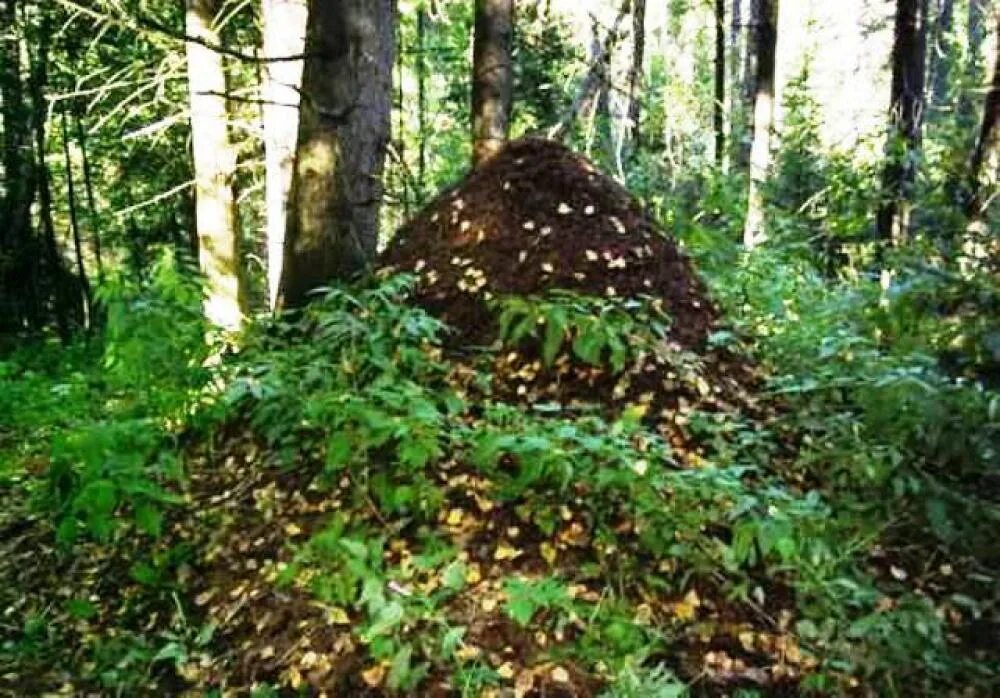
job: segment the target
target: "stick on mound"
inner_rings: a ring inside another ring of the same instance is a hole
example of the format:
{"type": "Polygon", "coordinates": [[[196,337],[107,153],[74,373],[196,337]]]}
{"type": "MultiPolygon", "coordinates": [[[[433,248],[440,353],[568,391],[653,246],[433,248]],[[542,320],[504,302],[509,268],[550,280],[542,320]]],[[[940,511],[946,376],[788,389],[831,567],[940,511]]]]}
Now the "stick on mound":
{"type": "Polygon", "coordinates": [[[384,255],[384,263],[401,272],[416,272],[421,280],[417,298],[427,309],[457,329],[465,343],[484,343],[493,339],[496,324],[488,321],[485,302],[498,295],[530,295],[553,289],[565,289],[592,296],[633,298],[644,295],[660,299],[672,319],[671,337],[687,349],[701,346],[717,316],[690,262],[658,228],[653,219],[625,189],[581,157],[556,142],[530,138],[514,142],[435,200],[401,230],[384,255]]]}

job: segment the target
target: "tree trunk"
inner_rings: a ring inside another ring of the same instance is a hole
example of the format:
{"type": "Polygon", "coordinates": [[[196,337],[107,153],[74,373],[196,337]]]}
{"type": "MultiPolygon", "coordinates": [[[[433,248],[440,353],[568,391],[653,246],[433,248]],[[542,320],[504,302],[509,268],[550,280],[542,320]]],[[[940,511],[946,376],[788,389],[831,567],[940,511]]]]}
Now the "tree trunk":
{"type": "Polygon", "coordinates": [[[724,163],[725,155],[725,120],[724,116],[726,80],[726,36],[725,13],[725,0],[715,0],[715,20],[716,24],[715,41],[715,98],[713,108],[713,126],[715,134],[715,157],[717,166],[721,169],[724,163]]]}
{"type": "Polygon", "coordinates": [[[951,65],[952,44],[951,35],[954,23],[954,0],[938,0],[937,15],[934,23],[933,40],[928,61],[928,73],[930,80],[931,104],[937,107],[944,106],[947,100],[951,65]]]}
{"type": "MultiPolygon", "coordinates": [[[[206,281],[205,313],[208,320],[217,327],[232,331],[240,328],[244,319],[245,296],[234,184],[236,153],[228,132],[227,85],[222,54],[194,41],[188,41],[186,45],[190,102],[190,115],[195,183],[196,223],[199,241],[199,264],[206,281]]],[[[213,25],[218,6],[216,0],[186,0],[186,29],[188,36],[202,40],[212,45],[220,45],[220,37],[213,25]]]]}
{"type": "Polygon", "coordinates": [[[390,131],[395,8],[394,0],[310,0],[298,143],[291,190],[283,272],[279,295],[279,307],[302,307],[313,289],[365,269],[374,255],[378,237],[378,214],[383,192],[381,179],[390,131]]]}
{"type": "Polygon", "coordinates": [[[596,26],[588,71],[580,85],[572,103],[556,124],[549,131],[547,135],[550,139],[561,140],[570,132],[573,124],[578,116],[592,111],[595,107],[595,101],[607,81],[610,68],[610,57],[622,35],[619,29],[630,6],[630,0],[624,0],[613,24],[605,37],[603,44],[597,40],[596,26]]]}
{"type": "Polygon", "coordinates": [[[989,201],[983,201],[983,192],[996,189],[1000,175],[1000,111],[1000,12],[996,20],[997,43],[995,62],[991,85],[985,100],[982,121],[970,164],[968,194],[966,204],[966,210],[968,217],[973,224],[981,220],[989,201]]]}
{"type": "Polygon", "coordinates": [[[641,94],[643,86],[643,72],[645,57],[646,34],[645,36],[646,6],[646,0],[633,0],[633,49],[632,60],[629,75],[629,90],[627,114],[628,124],[631,134],[630,142],[634,145],[641,144],[641,94]]]}
{"type": "Polygon", "coordinates": [[[892,59],[892,84],[888,157],[883,176],[884,198],[877,217],[878,237],[883,242],[899,244],[906,238],[910,225],[913,191],[916,178],[916,157],[921,145],[922,121],[925,108],[925,68],[928,0],[897,0],[892,59]]]}
{"type": "Polygon", "coordinates": [[[744,131],[741,135],[741,140],[738,150],[738,161],[741,168],[745,169],[749,167],[753,142],[752,135],[754,131],[754,108],[757,78],[757,58],[759,50],[759,42],[760,30],[762,23],[763,4],[765,0],[749,0],[749,15],[745,35],[742,72],[743,78],[742,84],[738,88],[734,85],[734,92],[738,92],[741,96],[743,108],[743,125],[744,131]]]}
{"type": "Polygon", "coordinates": [[[750,160],[750,181],[747,212],[744,230],[744,244],[747,249],[752,249],[763,240],[764,206],[762,190],[766,182],[771,161],[771,137],[775,108],[775,61],[777,42],[777,23],[779,12],[779,0],[759,0],[760,8],[756,29],[757,67],[755,84],[753,137],[750,160]]]}
{"type": "Polygon", "coordinates": [[[32,107],[32,122],[34,133],[35,167],[39,201],[39,216],[45,243],[45,263],[49,278],[52,306],[59,335],[64,345],[70,341],[70,324],[68,315],[69,301],[65,286],[65,273],[56,237],[52,211],[52,200],[49,174],[45,158],[46,148],[46,127],[48,108],[45,92],[48,80],[48,52],[51,33],[51,25],[48,13],[42,8],[34,41],[36,49],[31,68],[30,84],[32,107]]]}
{"type": "MultiPolygon", "coordinates": [[[[266,241],[267,253],[269,305],[273,310],[277,303],[283,263],[289,198],[299,124],[299,111],[303,64],[301,60],[271,60],[266,63],[262,95],[265,154],[266,241]]],[[[308,11],[306,0],[262,0],[263,50],[265,57],[271,59],[300,55],[304,52],[307,15],[308,11]]]]}
{"type": "Polygon", "coordinates": [[[513,26],[513,0],[475,0],[475,29],[473,53],[472,114],[473,150],[473,165],[480,163],[500,150],[508,139],[509,134],[513,87],[512,50],[513,26]]]}
{"type": "Polygon", "coordinates": [[[427,12],[424,3],[420,2],[417,12],[417,44],[416,71],[418,94],[418,160],[417,167],[418,201],[422,206],[426,183],[427,158],[426,154],[427,122],[427,63],[425,54],[426,48],[427,12]]]}
{"type": "Polygon", "coordinates": [[[77,141],[81,152],[84,180],[84,186],[89,215],[88,219],[91,231],[92,242],[99,283],[104,280],[100,224],[93,189],[93,179],[87,147],[86,132],[81,118],[78,113],[75,118],[77,141]]]}
{"type": "Polygon", "coordinates": [[[17,0],[5,0],[0,18],[7,31],[0,35],[0,114],[3,120],[3,145],[4,197],[0,204],[0,293],[9,300],[0,310],[0,327],[18,330],[38,326],[42,321],[37,288],[37,255],[34,249],[31,222],[31,209],[35,194],[36,182],[31,143],[31,114],[26,105],[21,72],[22,37],[17,25],[17,0]]]}
{"type": "Polygon", "coordinates": [[[91,327],[92,309],[92,301],[91,290],[85,267],[79,223],[79,218],[77,212],[76,188],[73,171],[66,114],[64,110],[61,115],[61,130],[67,189],[67,199],[70,222],[70,227],[73,241],[78,280],[80,286],[84,323],[84,327],[89,331],[91,327]]]}

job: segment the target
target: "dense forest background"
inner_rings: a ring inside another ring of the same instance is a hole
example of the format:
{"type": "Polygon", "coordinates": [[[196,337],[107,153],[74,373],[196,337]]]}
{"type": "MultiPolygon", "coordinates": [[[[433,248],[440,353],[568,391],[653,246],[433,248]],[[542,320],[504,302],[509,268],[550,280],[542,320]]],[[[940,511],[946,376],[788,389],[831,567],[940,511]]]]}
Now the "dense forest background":
{"type": "Polygon", "coordinates": [[[0,0],[0,497],[0,688],[18,696],[63,693],[414,695],[994,695],[998,687],[1000,561],[993,533],[1000,522],[1000,8],[988,0],[576,0],[0,0]],[[560,221],[578,237],[553,243],[560,221]]]}

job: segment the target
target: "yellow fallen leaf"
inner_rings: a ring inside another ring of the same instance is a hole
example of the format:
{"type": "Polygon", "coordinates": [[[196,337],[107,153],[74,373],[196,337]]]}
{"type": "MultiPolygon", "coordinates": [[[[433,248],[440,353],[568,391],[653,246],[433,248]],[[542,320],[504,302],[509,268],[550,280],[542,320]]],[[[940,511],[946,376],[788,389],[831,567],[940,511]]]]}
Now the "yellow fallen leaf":
{"type": "Polygon", "coordinates": [[[381,664],[373,666],[362,672],[361,676],[363,680],[369,687],[376,688],[382,684],[386,673],[386,667],[381,664]]]}
{"type": "Polygon", "coordinates": [[[506,662],[497,669],[497,673],[502,679],[509,680],[514,677],[514,670],[513,666],[510,662],[506,662]]]}
{"type": "Polygon", "coordinates": [[[477,658],[481,652],[479,648],[471,645],[462,645],[455,653],[456,658],[463,662],[466,661],[477,658]]]}
{"type": "Polygon", "coordinates": [[[543,558],[550,566],[554,564],[557,557],[557,552],[555,548],[551,543],[543,542],[540,546],[540,553],[543,558]]]}
{"type": "Polygon", "coordinates": [[[465,579],[468,584],[475,584],[482,580],[482,575],[478,564],[471,564],[466,571],[465,579]]]}
{"type": "Polygon", "coordinates": [[[498,561],[517,559],[523,552],[505,543],[500,543],[497,548],[494,554],[494,559],[498,561]]]}
{"type": "Polygon", "coordinates": [[[456,509],[451,509],[447,517],[446,523],[450,526],[456,526],[460,525],[463,519],[464,515],[464,511],[459,508],[454,508],[456,509]]]}
{"type": "Polygon", "coordinates": [[[521,672],[517,677],[515,684],[514,692],[515,698],[522,698],[530,693],[534,687],[535,676],[533,672],[529,670],[521,672]]]}
{"type": "Polygon", "coordinates": [[[310,650],[304,654],[300,660],[300,664],[304,669],[309,669],[316,665],[319,659],[319,655],[314,651],[310,650]]]}
{"type": "Polygon", "coordinates": [[[297,536],[302,534],[302,530],[297,524],[291,523],[286,525],[284,529],[286,534],[290,536],[297,536]]]}
{"type": "Polygon", "coordinates": [[[564,668],[559,665],[552,670],[551,675],[553,680],[559,683],[568,683],[570,679],[568,671],[564,668]]]}
{"type": "Polygon", "coordinates": [[[674,612],[677,619],[685,621],[695,619],[697,609],[702,604],[695,590],[692,589],[680,602],[674,604],[674,612]]]}
{"type": "Polygon", "coordinates": [[[351,623],[350,619],[345,610],[339,607],[333,607],[328,610],[328,618],[331,623],[335,625],[348,625],[351,623]]]}

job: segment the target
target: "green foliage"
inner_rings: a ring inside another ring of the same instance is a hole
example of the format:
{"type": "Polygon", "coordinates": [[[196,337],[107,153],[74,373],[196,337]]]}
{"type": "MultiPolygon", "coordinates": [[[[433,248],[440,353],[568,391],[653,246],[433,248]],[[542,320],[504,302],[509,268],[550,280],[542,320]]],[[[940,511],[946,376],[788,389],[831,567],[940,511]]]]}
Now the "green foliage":
{"type": "Polygon", "coordinates": [[[507,599],[505,609],[508,616],[521,626],[527,626],[539,611],[567,610],[571,608],[569,592],[566,585],[555,579],[525,580],[515,578],[506,581],[504,588],[507,599]]]}
{"type": "Polygon", "coordinates": [[[164,508],[183,501],[167,488],[181,479],[182,467],[173,444],[172,428],[186,417],[210,374],[202,366],[211,348],[205,343],[199,285],[170,252],[163,253],[148,277],[137,281],[122,275],[110,280],[100,293],[108,311],[104,355],[107,403],[89,420],[83,420],[58,435],[52,442],[45,506],[52,511],[58,521],[57,538],[62,544],[73,544],[82,533],[107,542],[126,520],[140,532],[157,538],[161,534],[164,508]]]}
{"type": "Polygon", "coordinates": [[[568,292],[555,290],[543,297],[515,296],[494,300],[494,309],[499,311],[499,342],[515,347],[526,340],[533,340],[541,346],[541,357],[546,366],[551,366],[568,341],[575,357],[593,365],[603,365],[606,359],[615,372],[620,372],[638,355],[649,351],[666,336],[670,320],[662,308],[662,302],[640,299],[620,300],[581,296],[568,292]]]}

